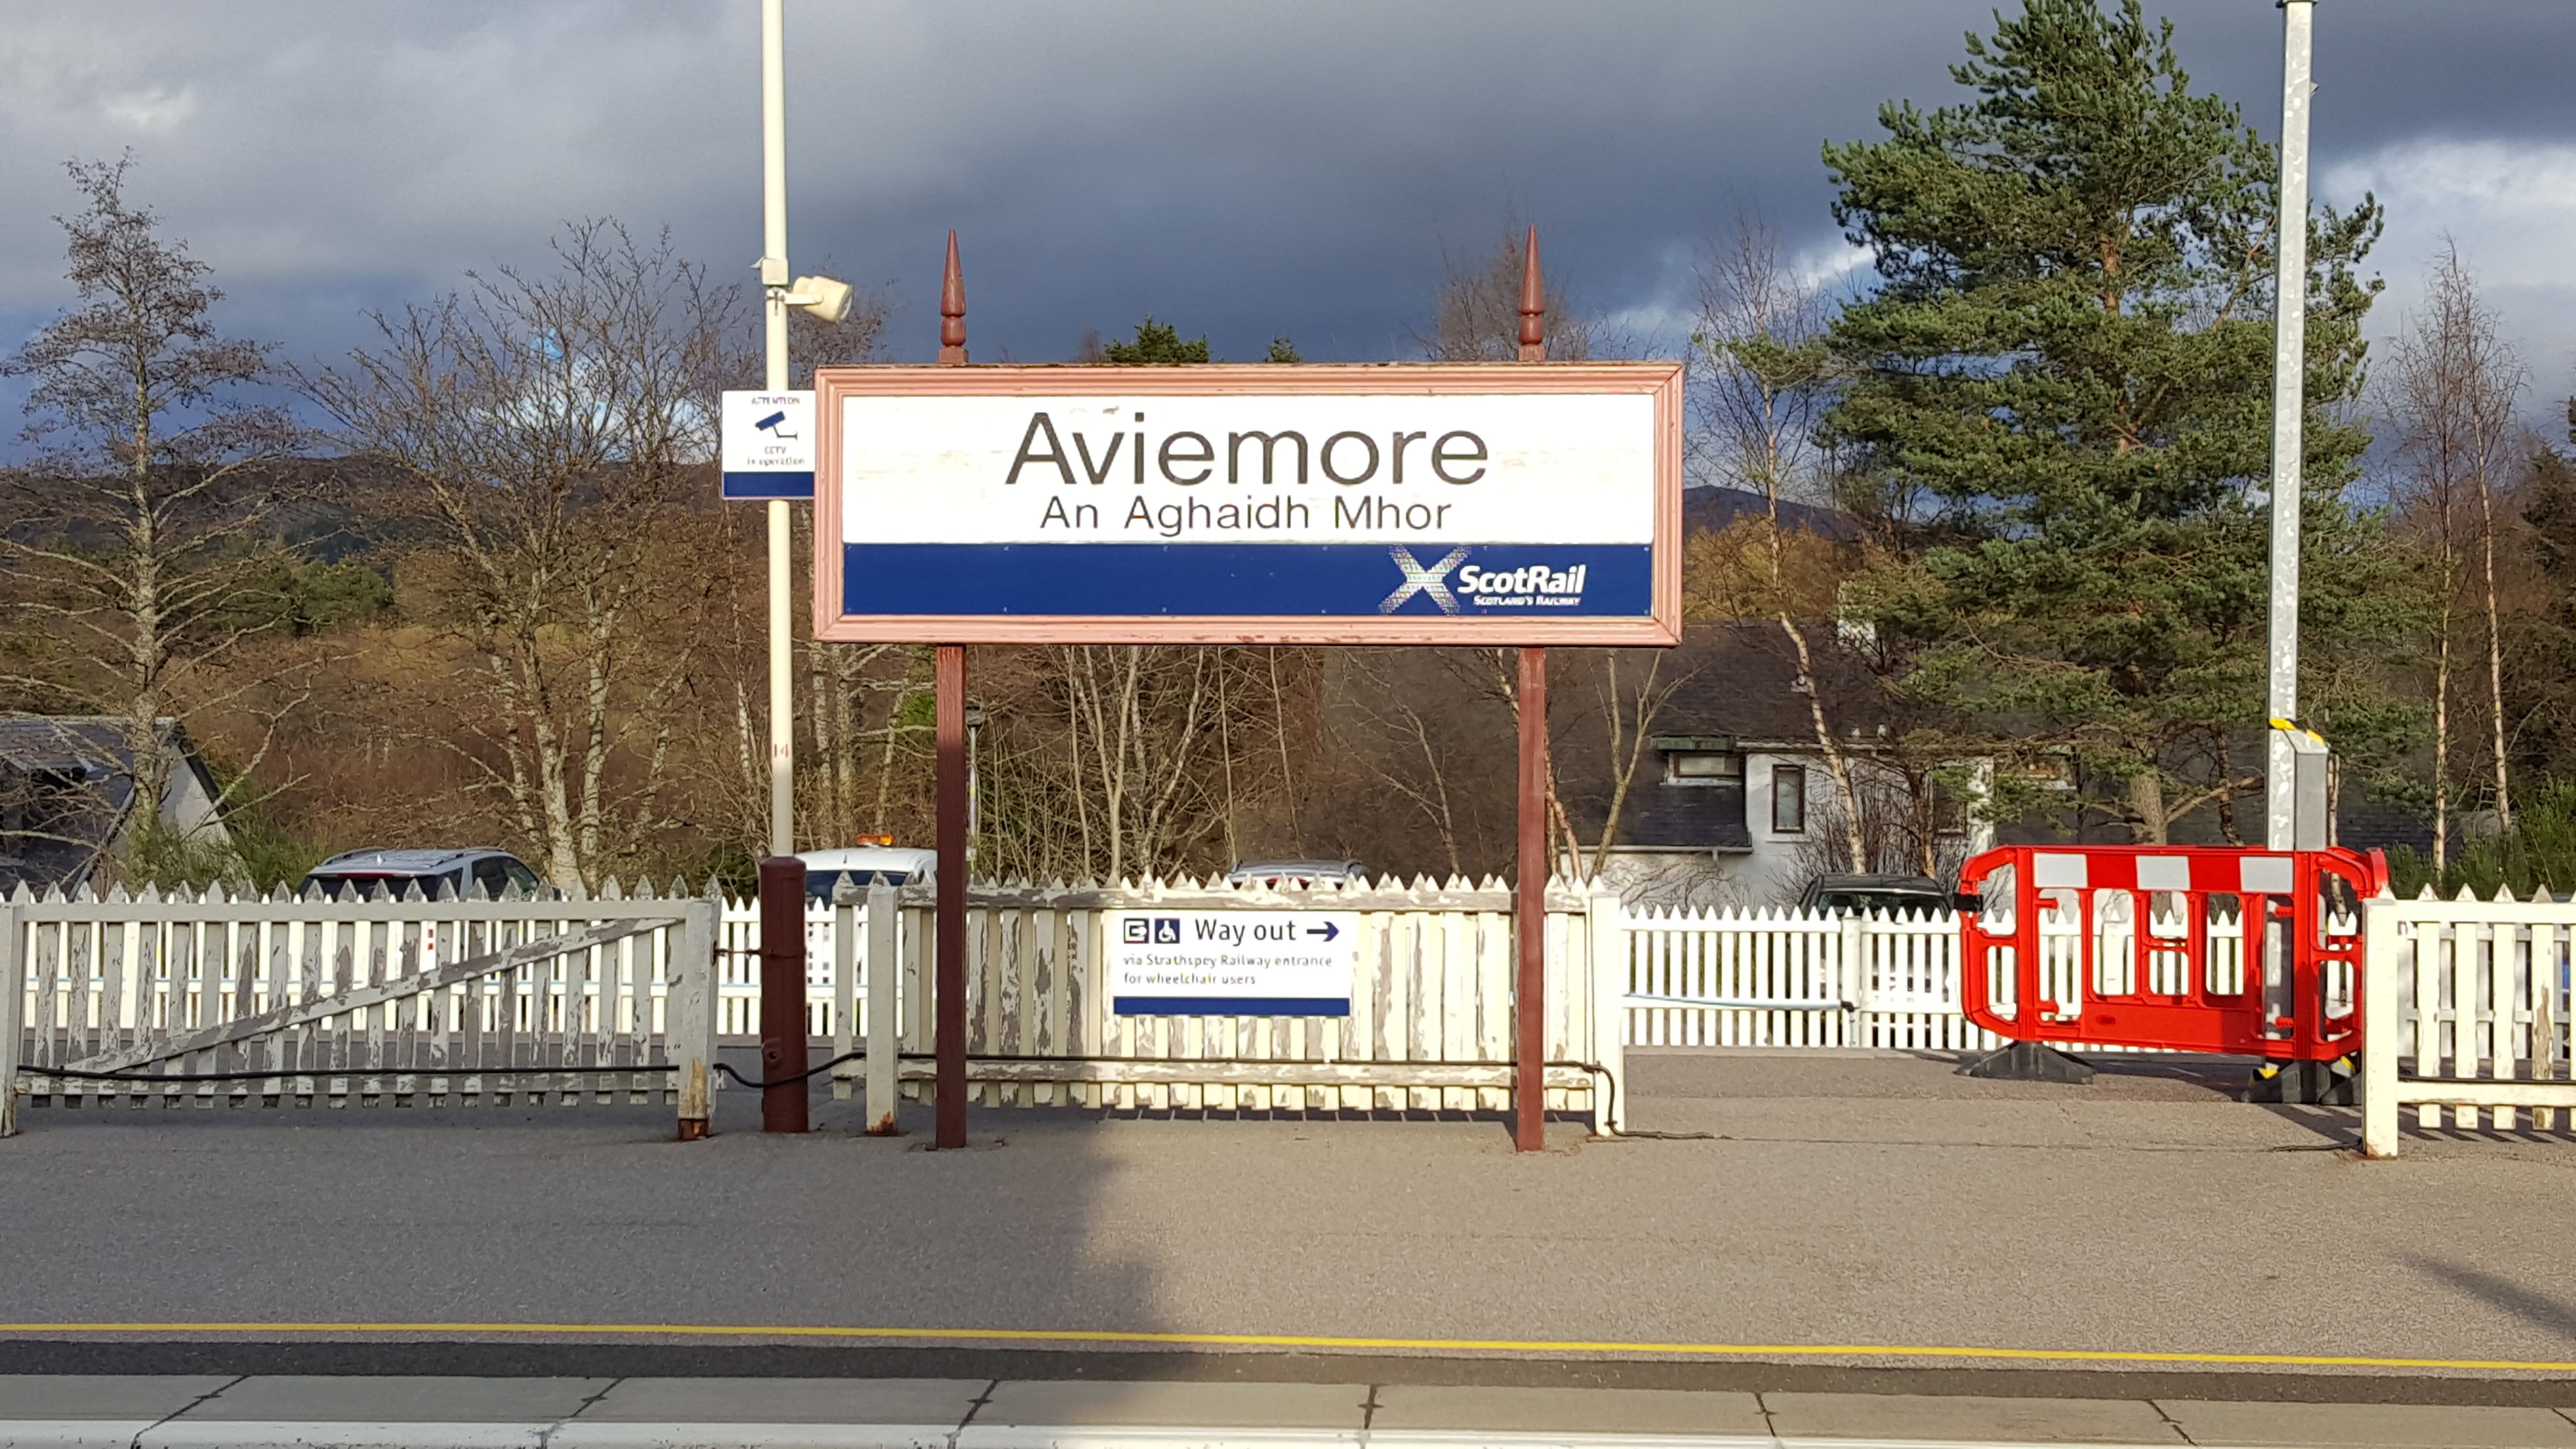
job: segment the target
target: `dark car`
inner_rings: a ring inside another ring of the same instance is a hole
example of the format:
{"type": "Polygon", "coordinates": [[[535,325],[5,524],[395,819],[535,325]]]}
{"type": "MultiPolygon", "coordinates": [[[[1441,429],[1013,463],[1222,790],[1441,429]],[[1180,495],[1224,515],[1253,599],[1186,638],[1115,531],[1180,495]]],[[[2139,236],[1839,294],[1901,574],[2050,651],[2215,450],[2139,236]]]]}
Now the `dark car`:
{"type": "Polygon", "coordinates": [[[354,890],[359,896],[373,898],[379,886],[398,898],[416,884],[425,898],[463,897],[478,883],[486,897],[496,899],[513,889],[524,898],[542,894],[545,885],[525,863],[507,851],[491,848],[450,848],[446,849],[376,849],[347,852],[331,857],[306,875],[298,893],[319,886],[330,898],[341,898],[354,890]]]}
{"type": "Polygon", "coordinates": [[[1843,915],[1885,913],[1891,915],[1908,912],[1931,913],[1951,911],[1956,903],[1953,894],[1937,880],[1928,876],[1893,874],[1834,874],[1815,877],[1804,887],[1797,905],[1802,912],[1843,915]]]}

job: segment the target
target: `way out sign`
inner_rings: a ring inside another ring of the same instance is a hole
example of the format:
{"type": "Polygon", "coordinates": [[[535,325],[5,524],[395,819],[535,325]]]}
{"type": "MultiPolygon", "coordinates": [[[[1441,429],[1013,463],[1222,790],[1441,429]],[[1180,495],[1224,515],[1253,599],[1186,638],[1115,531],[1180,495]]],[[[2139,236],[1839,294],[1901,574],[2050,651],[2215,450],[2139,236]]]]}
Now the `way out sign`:
{"type": "Polygon", "coordinates": [[[815,487],[815,394],[808,390],[727,391],[722,394],[720,417],[720,450],[722,497],[729,500],[813,498],[815,487]]]}
{"type": "Polygon", "coordinates": [[[1352,366],[846,368],[818,370],[817,635],[834,640],[958,643],[1674,644],[1680,631],[1681,367],[1677,362],[1352,366]]]}
{"type": "Polygon", "coordinates": [[[1361,918],[1358,913],[1275,910],[1141,910],[1104,912],[1109,990],[1115,1014],[1139,1015],[1348,1016],[1358,957],[1361,918]]]}

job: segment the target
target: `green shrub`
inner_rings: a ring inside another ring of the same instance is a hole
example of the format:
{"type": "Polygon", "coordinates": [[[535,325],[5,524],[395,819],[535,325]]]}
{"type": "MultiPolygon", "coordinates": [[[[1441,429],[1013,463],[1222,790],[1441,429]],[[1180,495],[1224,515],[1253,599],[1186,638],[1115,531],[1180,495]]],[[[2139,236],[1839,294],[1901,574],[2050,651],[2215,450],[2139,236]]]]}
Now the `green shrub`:
{"type": "Polygon", "coordinates": [[[2429,861],[2407,846],[2388,851],[2393,890],[2402,898],[2412,898],[2429,884],[2440,897],[2453,897],[2464,885],[2480,899],[2491,899],[2499,889],[2509,885],[2518,897],[2528,897],[2536,890],[2576,890],[2576,783],[2548,786],[2526,797],[2509,830],[2467,841],[2437,876],[2429,861]]]}

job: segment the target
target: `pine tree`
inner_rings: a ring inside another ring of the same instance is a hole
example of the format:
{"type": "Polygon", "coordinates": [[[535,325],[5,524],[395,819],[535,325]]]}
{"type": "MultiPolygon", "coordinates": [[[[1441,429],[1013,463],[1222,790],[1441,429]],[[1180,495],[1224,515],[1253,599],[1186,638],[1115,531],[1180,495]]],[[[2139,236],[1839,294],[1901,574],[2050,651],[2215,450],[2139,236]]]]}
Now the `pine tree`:
{"type": "MultiPolygon", "coordinates": [[[[1847,383],[1824,429],[1877,495],[1922,499],[1939,519],[1929,545],[1877,571],[1855,595],[1856,607],[1916,657],[1906,688],[1968,743],[2007,756],[2070,758],[2077,781],[2142,841],[2162,842],[2175,820],[2259,780],[2266,595],[2275,154],[2222,98],[2192,92],[2166,24],[2148,24],[2135,0],[2108,14],[2090,0],[2028,0],[1951,73],[1976,99],[1928,112],[1902,101],[1881,108],[1885,139],[1826,147],[1840,223],[1873,252],[1882,287],[1838,316],[1830,340],[1847,383]]],[[[2412,594],[2375,520],[2343,500],[2369,438],[2346,414],[2362,377],[2362,319],[2380,284],[2355,275],[2381,224],[2368,198],[2347,214],[2324,209],[2310,222],[2302,700],[2343,751],[2392,757],[2407,729],[2366,667],[2412,594]]],[[[2006,790],[1993,805],[2007,815],[2042,798],[2006,790]]]]}
{"type": "MultiPolygon", "coordinates": [[[[2557,781],[2576,780],[2576,451],[2540,444],[2533,448],[2520,491],[2524,498],[2522,522],[2528,536],[2538,584],[2521,667],[2509,677],[2508,717],[2516,721],[2517,766],[2528,774],[2557,781]]],[[[2576,446],[2576,398],[2566,404],[2567,440],[2576,446]]]]}
{"type": "Polygon", "coordinates": [[[1117,365],[1161,365],[1207,363],[1212,359],[1206,337],[1183,341],[1173,325],[1158,322],[1149,314],[1138,324],[1133,340],[1108,342],[1103,351],[1105,362],[1117,365]]]}

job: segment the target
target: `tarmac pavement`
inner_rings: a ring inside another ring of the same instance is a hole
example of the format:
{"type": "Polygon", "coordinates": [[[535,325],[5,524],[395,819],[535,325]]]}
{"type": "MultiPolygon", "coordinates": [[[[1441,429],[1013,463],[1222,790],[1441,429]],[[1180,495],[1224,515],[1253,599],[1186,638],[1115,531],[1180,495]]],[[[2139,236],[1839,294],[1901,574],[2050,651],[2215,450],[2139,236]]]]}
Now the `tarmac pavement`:
{"type": "MultiPolygon", "coordinates": [[[[1637,1053],[1630,1070],[1634,1126],[1676,1136],[1587,1141],[1579,1124],[1553,1125],[1550,1152],[1522,1158],[1495,1121],[1138,1119],[1063,1112],[979,1110],[969,1152],[856,1135],[860,1105],[818,1097],[818,1132],[795,1140],[758,1135],[753,1093],[724,1092],[714,1140],[677,1144],[666,1107],[285,1110],[28,1109],[24,1136],[0,1143],[0,1215],[17,1247],[0,1265],[0,1373],[56,1343],[291,1341],[511,1342],[541,1365],[581,1347],[794,1342],[810,1349],[1018,1348],[1096,1352],[1400,1354],[1631,1367],[1759,1363],[1998,1373],[1996,1353],[2034,1371],[2096,1374],[2088,1395],[2129,1396],[2112,1375],[2201,1374],[2195,1393],[2244,1396],[2230,1375],[2376,1373],[2352,1398],[2466,1376],[2505,1398],[2561,1374],[2496,1369],[2502,1363],[2576,1364],[2576,1280],[2566,1270],[2576,1144],[2544,1134],[2419,1134],[2393,1163],[2358,1159],[2355,1112],[2240,1105],[2228,1064],[2114,1063],[2090,1088],[1966,1081],[1941,1060],[1891,1054],[1637,1053]]],[[[1797,1389],[1775,1372],[1746,1388],[1797,1389]]]]}

